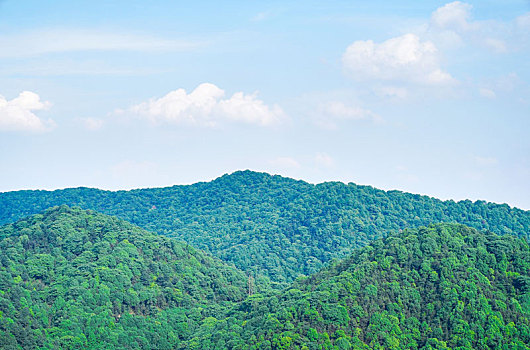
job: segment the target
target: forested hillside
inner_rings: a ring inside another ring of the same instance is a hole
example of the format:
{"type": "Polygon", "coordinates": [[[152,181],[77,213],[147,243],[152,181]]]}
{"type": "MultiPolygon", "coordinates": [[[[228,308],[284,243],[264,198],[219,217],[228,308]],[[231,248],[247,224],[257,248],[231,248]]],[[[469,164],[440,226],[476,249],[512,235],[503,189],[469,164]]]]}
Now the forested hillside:
{"type": "Polygon", "coordinates": [[[268,275],[271,279],[284,285],[301,274],[307,275],[316,271],[333,258],[340,258],[386,233],[397,232],[408,227],[417,227],[439,222],[451,222],[462,223],[480,230],[488,230],[500,234],[511,234],[530,237],[530,212],[492,203],[464,201],[460,202],[442,201],[433,198],[396,191],[383,191],[367,186],[331,182],[315,185],[287,178],[248,171],[223,176],[213,181],[194,185],[112,192],[86,188],[79,188],[54,191],[23,191],[0,193],[0,223],[12,222],[22,217],[39,212],[51,206],[66,204],[117,216],[148,230],[173,237],[205,250],[222,259],[233,263],[240,269],[268,275]]]}
{"type": "MultiPolygon", "coordinates": [[[[121,220],[92,212],[62,206],[0,228],[0,349],[175,349],[181,345],[207,317],[221,317],[227,309],[248,296],[248,278],[244,273],[185,244],[143,230],[121,220]]],[[[259,292],[262,280],[252,287],[259,292]]]]}
{"type": "Polygon", "coordinates": [[[0,349],[7,349],[284,349],[530,349],[530,247],[526,238],[478,231],[460,224],[442,224],[396,232],[356,250],[346,259],[335,261],[309,277],[300,277],[285,290],[271,290],[266,279],[257,275],[255,280],[244,273],[184,243],[148,232],[124,221],[95,212],[60,206],[0,228],[0,349]]]}
{"type": "Polygon", "coordinates": [[[442,224],[425,228],[405,230],[357,250],[345,260],[338,262],[307,278],[301,278],[280,294],[271,297],[253,296],[242,303],[225,319],[204,324],[191,341],[195,349],[449,349],[530,349],[530,248],[526,239],[485,233],[457,224],[442,224]]]}

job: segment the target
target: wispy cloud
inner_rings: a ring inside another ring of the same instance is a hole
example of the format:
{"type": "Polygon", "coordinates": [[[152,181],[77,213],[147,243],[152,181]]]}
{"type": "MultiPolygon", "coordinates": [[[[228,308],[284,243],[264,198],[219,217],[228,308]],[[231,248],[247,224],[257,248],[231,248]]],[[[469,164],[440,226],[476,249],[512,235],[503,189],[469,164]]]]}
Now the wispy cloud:
{"type": "Polygon", "coordinates": [[[378,123],[383,121],[381,116],[367,109],[356,106],[347,105],[339,101],[333,101],[321,104],[318,109],[318,113],[315,118],[315,124],[325,129],[333,130],[338,129],[340,123],[344,121],[365,120],[371,120],[378,123]]]}
{"type": "Polygon", "coordinates": [[[508,21],[494,20],[475,20],[472,14],[473,6],[467,3],[458,1],[454,1],[438,8],[432,14],[428,26],[428,31],[426,34],[442,46],[450,48],[460,47],[467,48],[471,46],[484,48],[494,53],[504,53],[520,49],[524,42],[528,40],[528,29],[530,29],[530,12],[508,21]]]}
{"type": "Polygon", "coordinates": [[[111,64],[102,60],[74,60],[63,57],[59,58],[53,57],[40,57],[37,59],[29,60],[20,60],[20,62],[12,62],[7,64],[3,64],[0,68],[0,75],[18,75],[16,74],[39,76],[56,76],[79,75],[90,75],[94,76],[99,75],[130,76],[138,76],[164,73],[169,71],[166,69],[151,67],[129,67],[122,64],[111,64]]]}
{"type": "Polygon", "coordinates": [[[152,52],[181,51],[188,51],[194,49],[203,44],[197,42],[181,39],[173,39],[161,38],[147,35],[124,33],[116,33],[99,30],[71,29],[42,29],[24,33],[10,34],[6,34],[0,35],[0,58],[10,58],[34,56],[53,53],[83,51],[129,51],[152,52]]]}
{"type": "Polygon", "coordinates": [[[89,117],[87,118],[79,118],[78,120],[82,126],[86,129],[91,131],[95,131],[100,129],[104,126],[104,121],[102,119],[89,117]]]}
{"type": "Polygon", "coordinates": [[[488,157],[476,156],[475,155],[474,160],[477,165],[484,166],[494,166],[498,164],[498,159],[494,157],[488,157]]]}

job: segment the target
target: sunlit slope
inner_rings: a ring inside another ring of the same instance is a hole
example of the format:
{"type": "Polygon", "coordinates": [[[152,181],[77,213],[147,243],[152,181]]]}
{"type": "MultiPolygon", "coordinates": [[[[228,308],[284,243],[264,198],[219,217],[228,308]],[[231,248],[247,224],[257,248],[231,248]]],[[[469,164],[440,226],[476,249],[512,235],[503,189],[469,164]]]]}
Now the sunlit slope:
{"type": "Polygon", "coordinates": [[[203,326],[195,335],[195,342],[202,344],[202,348],[257,349],[530,349],[530,249],[526,239],[480,232],[462,225],[442,224],[427,228],[409,229],[356,250],[350,257],[336,263],[309,277],[297,281],[290,287],[276,296],[264,297],[257,295],[241,304],[227,319],[203,326]]]}

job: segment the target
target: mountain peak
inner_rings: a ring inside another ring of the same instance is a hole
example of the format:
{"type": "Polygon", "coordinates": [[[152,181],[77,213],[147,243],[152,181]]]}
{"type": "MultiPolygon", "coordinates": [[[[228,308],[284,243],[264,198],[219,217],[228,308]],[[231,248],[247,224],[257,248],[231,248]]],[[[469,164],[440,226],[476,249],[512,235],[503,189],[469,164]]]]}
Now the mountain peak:
{"type": "Polygon", "coordinates": [[[0,298],[0,348],[122,348],[124,344],[120,337],[133,334],[129,340],[132,348],[157,348],[162,345],[168,348],[176,348],[198,325],[201,318],[216,315],[221,305],[227,307],[247,296],[247,276],[240,271],[186,244],[148,232],[122,220],[92,211],[61,205],[0,228],[0,283],[2,291],[0,298]],[[112,336],[109,332],[122,336],[112,336]]]}

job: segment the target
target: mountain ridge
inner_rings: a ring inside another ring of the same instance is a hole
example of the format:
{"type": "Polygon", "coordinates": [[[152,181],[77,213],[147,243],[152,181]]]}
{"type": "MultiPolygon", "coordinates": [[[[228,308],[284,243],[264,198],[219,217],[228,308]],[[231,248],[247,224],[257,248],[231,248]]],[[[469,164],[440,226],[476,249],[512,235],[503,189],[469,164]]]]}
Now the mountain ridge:
{"type": "Polygon", "coordinates": [[[439,222],[453,222],[465,224],[480,230],[488,230],[501,234],[511,234],[530,237],[530,212],[508,206],[476,201],[442,201],[434,198],[397,191],[384,191],[368,186],[330,182],[315,185],[299,180],[250,171],[241,171],[222,176],[213,181],[159,188],[115,192],[83,188],[61,190],[52,192],[32,191],[0,193],[0,224],[39,212],[50,206],[65,204],[116,216],[150,231],[176,238],[208,252],[250,273],[264,274],[283,286],[302,274],[308,275],[318,270],[331,259],[344,257],[352,250],[384,235],[410,227],[417,227],[439,222]]]}
{"type": "Polygon", "coordinates": [[[358,184],[351,181],[329,180],[318,182],[313,182],[279,174],[273,174],[266,172],[247,169],[245,170],[237,170],[229,173],[225,173],[217,177],[210,180],[203,180],[187,184],[179,184],[163,186],[145,187],[138,187],[127,189],[105,189],[96,187],[76,186],[53,189],[24,189],[0,191],[0,195],[9,193],[38,192],[44,192],[48,193],[75,190],[94,190],[104,192],[115,193],[174,188],[177,187],[186,187],[211,183],[237,175],[246,174],[259,174],[286,179],[313,186],[318,186],[328,184],[354,185],[360,187],[370,188],[388,193],[399,193],[428,198],[435,199],[441,202],[448,202],[457,203],[470,202],[474,204],[479,203],[489,204],[503,206],[507,206],[511,209],[515,209],[528,212],[530,209],[525,209],[505,202],[504,203],[480,199],[463,199],[459,200],[451,199],[441,199],[433,195],[411,192],[405,190],[395,189],[383,189],[373,185],[358,184]]]}

